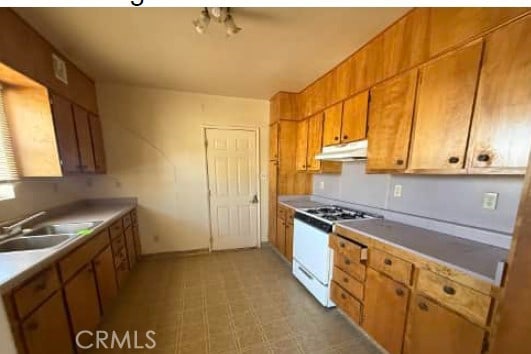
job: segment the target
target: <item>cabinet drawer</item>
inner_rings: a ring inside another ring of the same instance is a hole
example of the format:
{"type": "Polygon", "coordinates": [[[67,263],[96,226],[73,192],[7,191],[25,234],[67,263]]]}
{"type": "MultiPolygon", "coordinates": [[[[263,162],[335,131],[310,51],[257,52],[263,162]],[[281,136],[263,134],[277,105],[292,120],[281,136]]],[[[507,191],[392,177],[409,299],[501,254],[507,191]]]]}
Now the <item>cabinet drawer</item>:
{"type": "Polygon", "coordinates": [[[286,223],[293,224],[294,220],[294,218],[295,210],[291,208],[286,208],[285,217],[286,223]]]}
{"type": "Polygon", "coordinates": [[[369,257],[369,266],[386,274],[398,281],[409,285],[411,281],[411,277],[413,269],[413,265],[411,263],[396,257],[388,253],[381,251],[377,249],[371,249],[369,257]]]}
{"type": "Polygon", "coordinates": [[[29,314],[33,310],[57,289],[59,288],[60,284],[56,269],[53,266],[46,269],[30,279],[14,292],[14,300],[19,317],[22,318],[29,314]]]}
{"type": "Polygon", "coordinates": [[[104,230],[82,245],[76,249],[59,261],[59,267],[62,280],[65,281],[73,275],[80,269],[89,262],[103,249],[109,244],[109,237],[108,230],[104,230]]]}
{"type": "Polygon", "coordinates": [[[121,236],[115,238],[111,241],[112,249],[114,255],[118,254],[125,246],[125,238],[123,234],[119,235],[121,236]]]}
{"type": "Polygon", "coordinates": [[[344,289],[335,282],[331,282],[331,298],[333,302],[355,322],[359,324],[361,323],[361,303],[352,296],[344,289]]]}
{"type": "Polygon", "coordinates": [[[111,239],[113,239],[118,236],[121,235],[123,231],[122,220],[118,220],[111,225],[109,229],[110,229],[110,233],[111,239]]]}
{"type": "Polygon", "coordinates": [[[417,283],[417,290],[434,299],[440,302],[445,306],[454,310],[481,325],[486,325],[488,320],[489,313],[492,300],[490,296],[484,294],[448,279],[426,270],[420,270],[417,283]]]}
{"type": "Polygon", "coordinates": [[[349,275],[362,282],[365,280],[366,272],[366,266],[360,263],[354,261],[349,257],[335,251],[334,258],[334,266],[340,269],[345,272],[349,275]]]}
{"type": "Polygon", "coordinates": [[[336,235],[331,235],[329,239],[329,247],[333,249],[337,253],[339,253],[349,257],[349,259],[356,262],[360,262],[367,259],[367,248],[354,242],[345,239],[336,235]]]}
{"type": "Polygon", "coordinates": [[[116,267],[125,262],[126,264],[127,262],[127,251],[125,247],[122,247],[118,252],[114,253],[114,263],[116,267]]]}
{"type": "Polygon", "coordinates": [[[333,275],[333,280],[339,284],[343,288],[348,291],[351,295],[358,299],[358,300],[363,301],[364,284],[358,281],[348,274],[340,269],[334,266],[333,275]]]}
{"type": "Polygon", "coordinates": [[[123,225],[124,230],[132,224],[131,214],[126,214],[122,219],[123,225]]]}

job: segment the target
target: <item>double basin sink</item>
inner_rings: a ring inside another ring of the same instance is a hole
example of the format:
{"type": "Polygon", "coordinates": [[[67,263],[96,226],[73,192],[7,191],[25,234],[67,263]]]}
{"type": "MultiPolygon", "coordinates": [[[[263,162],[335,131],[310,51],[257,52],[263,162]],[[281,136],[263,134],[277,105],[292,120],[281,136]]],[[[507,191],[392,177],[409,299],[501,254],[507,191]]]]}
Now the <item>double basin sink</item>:
{"type": "Polygon", "coordinates": [[[78,236],[89,234],[93,228],[101,224],[101,221],[93,221],[91,222],[56,224],[51,224],[43,225],[31,230],[24,230],[22,234],[14,236],[0,242],[0,253],[5,252],[24,251],[44,249],[58,246],[78,236]]]}

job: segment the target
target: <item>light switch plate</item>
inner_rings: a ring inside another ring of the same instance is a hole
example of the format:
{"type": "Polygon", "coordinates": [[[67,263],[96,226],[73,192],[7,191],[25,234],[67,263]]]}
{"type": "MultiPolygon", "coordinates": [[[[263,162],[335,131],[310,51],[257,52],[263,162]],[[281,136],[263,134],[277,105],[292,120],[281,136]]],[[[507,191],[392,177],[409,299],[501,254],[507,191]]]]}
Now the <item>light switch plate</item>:
{"type": "Polygon", "coordinates": [[[394,188],[394,194],[393,192],[394,197],[401,197],[402,195],[402,185],[395,185],[394,188]]]}
{"type": "Polygon", "coordinates": [[[483,194],[483,201],[482,205],[484,209],[493,210],[495,210],[497,206],[498,194],[499,193],[488,192],[483,194]]]}
{"type": "Polygon", "coordinates": [[[320,190],[324,190],[325,186],[325,182],[324,181],[320,181],[319,184],[319,188],[320,190]]]}

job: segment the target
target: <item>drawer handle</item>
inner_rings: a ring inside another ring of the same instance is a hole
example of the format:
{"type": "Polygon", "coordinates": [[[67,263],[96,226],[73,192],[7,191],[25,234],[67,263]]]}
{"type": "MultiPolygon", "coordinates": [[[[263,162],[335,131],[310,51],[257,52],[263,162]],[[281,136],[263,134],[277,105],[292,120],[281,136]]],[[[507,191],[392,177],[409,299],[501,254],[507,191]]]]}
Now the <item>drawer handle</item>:
{"type": "Polygon", "coordinates": [[[43,279],[42,281],[35,285],[35,292],[39,292],[45,290],[46,288],[46,279],[43,279]]]}
{"type": "Polygon", "coordinates": [[[344,262],[346,265],[350,265],[351,263],[350,259],[346,258],[345,258],[344,262]]]}
{"type": "Polygon", "coordinates": [[[344,134],[343,139],[348,139],[348,137],[349,136],[345,135],[344,134]]]}
{"type": "Polygon", "coordinates": [[[392,264],[392,260],[388,258],[385,258],[384,260],[384,264],[391,266],[392,264]]]}
{"type": "Polygon", "coordinates": [[[29,323],[28,324],[26,328],[30,331],[34,331],[37,330],[39,326],[37,322],[33,321],[29,323]]]}
{"type": "Polygon", "coordinates": [[[396,162],[397,165],[403,165],[404,164],[404,160],[400,159],[397,159],[396,162]]]}
{"type": "Polygon", "coordinates": [[[334,138],[335,141],[338,141],[339,139],[338,135],[337,137],[336,135],[334,138]]]}
{"type": "Polygon", "coordinates": [[[404,295],[404,290],[401,288],[397,288],[395,291],[396,294],[401,297],[404,295]]]}
{"type": "Polygon", "coordinates": [[[344,277],[343,280],[343,282],[348,283],[349,279],[346,277],[344,277]]]}
{"type": "Polygon", "coordinates": [[[343,299],[347,299],[347,295],[343,293],[341,293],[341,298],[343,299]]]}
{"type": "Polygon", "coordinates": [[[490,156],[487,154],[481,154],[477,156],[477,160],[481,162],[486,162],[490,160],[490,156]]]}
{"type": "Polygon", "coordinates": [[[340,242],[339,244],[341,248],[345,248],[346,245],[345,242],[340,242]]]}
{"type": "Polygon", "coordinates": [[[420,302],[418,305],[419,309],[423,311],[428,311],[428,305],[425,303],[424,302],[420,302]]]}
{"type": "Polygon", "coordinates": [[[305,276],[311,280],[313,280],[313,277],[305,270],[300,267],[297,268],[305,275],[305,276]]]}
{"type": "Polygon", "coordinates": [[[448,161],[449,163],[454,164],[459,162],[459,158],[454,156],[453,156],[449,158],[448,161]]]}
{"type": "Polygon", "coordinates": [[[449,286],[448,287],[447,285],[443,287],[443,290],[446,294],[451,295],[455,295],[456,291],[453,287],[449,286]]]}

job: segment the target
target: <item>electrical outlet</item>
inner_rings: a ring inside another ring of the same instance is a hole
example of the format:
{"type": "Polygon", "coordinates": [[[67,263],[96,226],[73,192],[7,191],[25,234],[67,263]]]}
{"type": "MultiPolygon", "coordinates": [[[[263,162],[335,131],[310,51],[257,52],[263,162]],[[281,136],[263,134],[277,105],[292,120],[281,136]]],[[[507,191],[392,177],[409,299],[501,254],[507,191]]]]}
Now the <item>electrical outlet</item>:
{"type": "Polygon", "coordinates": [[[394,188],[394,194],[393,192],[394,197],[401,197],[402,195],[402,185],[395,185],[394,188]]]}
{"type": "Polygon", "coordinates": [[[325,186],[325,182],[324,181],[320,181],[319,184],[319,188],[320,190],[324,190],[325,186]]]}
{"type": "Polygon", "coordinates": [[[485,193],[484,192],[482,205],[484,209],[493,210],[495,210],[497,206],[498,194],[499,193],[487,192],[489,193],[485,193]]]}

